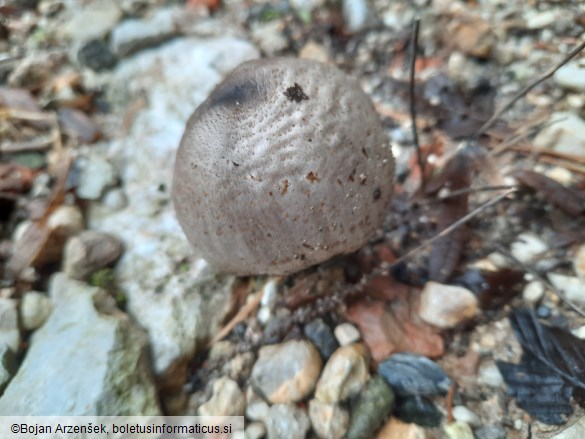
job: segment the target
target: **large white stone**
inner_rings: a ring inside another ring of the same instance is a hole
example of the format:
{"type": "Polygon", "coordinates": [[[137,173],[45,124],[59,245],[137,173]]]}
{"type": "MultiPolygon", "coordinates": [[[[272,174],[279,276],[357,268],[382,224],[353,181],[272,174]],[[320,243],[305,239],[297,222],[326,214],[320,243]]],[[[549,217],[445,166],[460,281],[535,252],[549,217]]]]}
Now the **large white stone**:
{"type": "Polygon", "coordinates": [[[54,311],[42,327],[34,333],[29,350],[17,373],[0,399],[0,415],[36,415],[41,416],[64,415],[160,415],[155,386],[152,379],[147,336],[127,316],[116,308],[113,299],[101,290],[67,278],[63,273],[58,273],[51,280],[50,295],[54,305],[54,311]]]}

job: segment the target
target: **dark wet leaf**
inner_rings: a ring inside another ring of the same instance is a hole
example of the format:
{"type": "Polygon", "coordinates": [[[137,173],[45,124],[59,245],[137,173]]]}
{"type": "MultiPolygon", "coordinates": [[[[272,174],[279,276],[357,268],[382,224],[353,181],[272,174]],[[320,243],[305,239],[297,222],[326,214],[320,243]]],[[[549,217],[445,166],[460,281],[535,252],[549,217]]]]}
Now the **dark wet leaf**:
{"type": "Polygon", "coordinates": [[[581,224],[576,226],[572,226],[569,228],[555,233],[549,243],[551,248],[561,248],[570,246],[574,244],[585,242],[585,225],[581,224]]]}
{"type": "Polygon", "coordinates": [[[522,291],[522,287],[524,283],[524,272],[508,268],[504,268],[497,271],[492,271],[472,269],[467,271],[460,277],[456,279],[455,283],[459,284],[471,290],[477,295],[480,305],[483,309],[492,309],[497,308],[507,303],[515,297],[522,291]]]}
{"type": "Polygon", "coordinates": [[[525,353],[519,366],[501,362],[498,365],[510,389],[510,394],[516,397],[520,406],[543,422],[557,424],[563,422],[562,414],[570,413],[567,408],[570,395],[577,388],[576,397],[582,395],[585,388],[585,340],[581,340],[565,330],[541,324],[532,310],[521,309],[512,311],[510,317],[512,327],[525,353]]]}
{"type": "Polygon", "coordinates": [[[567,421],[562,415],[570,415],[573,410],[570,403],[570,399],[572,391],[572,386],[567,384],[553,369],[545,365],[530,353],[525,353],[519,365],[498,361],[497,365],[503,377],[509,388],[509,395],[516,399],[517,404],[527,412],[543,423],[559,425],[567,421]]]}
{"type": "Polygon", "coordinates": [[[585,212],[585,196],[578,192],[566,187],[554,180],[544,175],[537,172],[526,170],[517,170],[510,174],[522,184],[542,194],[548,202],[555,205],[570,215],[579,215],[585,212]]]}
{"type": "MultiPolygon", "coordinates": [[[[462,251],[466,233],[465,227],[461,226],[445,236],[437,240],[433,245],[429,261],[429,279],[444,283],[451,275],[457,266],[462,251]]],[[[473,169],[473,160],[467,153],[458,153],[448,162],[437,178],[428,183],[426,193],[438,192],[442,187],[452,191],[457,191],[469,188],[473,169]]],[[[438,208],[437,219],[437,232],[442,231],[464,216],[468,210],[468,192],[442,200],[438,208]]]]}
{"type": "Polygon", "coordinates": [[[379,365],[378,372],[392,388],[393,391],[399,396],[421,396],[426,395],[430,396],[447,393],[451,385],[451,380],[446,374],[440,366],[431,360],[421,355],[410,353],[398,353],[393,355],[379,365]]]}

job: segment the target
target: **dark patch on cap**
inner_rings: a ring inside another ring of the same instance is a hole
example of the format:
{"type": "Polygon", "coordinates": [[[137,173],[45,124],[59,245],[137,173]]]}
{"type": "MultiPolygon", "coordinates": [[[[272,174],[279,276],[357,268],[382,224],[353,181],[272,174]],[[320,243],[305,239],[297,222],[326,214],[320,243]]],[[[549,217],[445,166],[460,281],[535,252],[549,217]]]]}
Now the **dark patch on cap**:
{"type": "Polygon", "coordinates": [[[304,92],[298,83],[294,82],[294,86],[287,88],[285,92],[284,93],[287,98],[291,101],[294,101],[298,103],[302,101],[303,100],[308,100],[309,98],[304,92]]]}
{"type": "Polygon", "coordinates": [[[261,91],[256,81],[248,79],[242,81],[235,78],[232,78],[223,83],[212,93],[208,99],[208,103],[210,107],[221,106],[237,106],[244,105],[261,97],[261,91]]]}
{"type": "Polygon", "coordinates": [[[380,188],[376,188],[373,192],[373,197],[374,201],[380,199],[381,195],[381,190],[380,188]]]}

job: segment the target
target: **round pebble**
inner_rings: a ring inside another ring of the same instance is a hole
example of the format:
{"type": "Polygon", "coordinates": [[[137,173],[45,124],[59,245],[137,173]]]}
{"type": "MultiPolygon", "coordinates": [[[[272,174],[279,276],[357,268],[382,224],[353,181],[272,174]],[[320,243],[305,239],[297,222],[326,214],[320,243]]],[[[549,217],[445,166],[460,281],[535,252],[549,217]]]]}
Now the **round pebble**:
{"type": "Polygon", "coordinates": [[[318,382],[315,394],[316,398],[322,402],[328,404],[335,404],[356,395],[363,388],[369,377],[367,352],[364,346],[360,344],[355,344],[348,346],[340,347],[331,357],[325,366],[322,375],[318,382]]]}
{"type": "Polygon", "coordinates": [[[524,300],[530,304],[535,304],[541,300],[544,295],[545,291],[544,285],[539,281],[535,281],[528,282],[523,290],[523,296],[524,300]]]}
{"type": "Polygon", "coordinates": [[[466,407],[461,405],[453,407],[452,412],[453,416],[456,421],[467,423],[473,427],[477,427],[481,426],[481,420],[478,415],[466,407]]]}
{"type": "Polygon", "coordinates": [[[22,325],[25,330],[34,330],[42,326],[52,311],[52,304],[47,295],[36,291],[30,291],[23,295],[20,308],[21,320],[22,325]]]}
{"type": "Polygon", "coordinates": [[[292,340],[281,344],[262,347],[259,352],[259,357],[252,369],[251,380],[254,389],[269,402],[273,404],[282,404],[301,401],[312,392],[322,369],[322,362],[319,354],[315,347],[310,342],[303,340],[292,340]]]}
{"type": "Polygon", "coordinates": [[[360,333],[358,329],[353,325],[349,323],[342,323],[335,328],[334,333],[337,340],[340,346],[346,346],[358,342],[360,339],[360,333]]]}
{"type": "Polygon", "coordinates": [[[443,329],[452,328],[474,317],[477,311],[477,299],[475,295],[467,289],[457,286],[446,285],[435,282],[427,282],[421,295],[419,311],[419,315],[425,322],[443,329]]]}

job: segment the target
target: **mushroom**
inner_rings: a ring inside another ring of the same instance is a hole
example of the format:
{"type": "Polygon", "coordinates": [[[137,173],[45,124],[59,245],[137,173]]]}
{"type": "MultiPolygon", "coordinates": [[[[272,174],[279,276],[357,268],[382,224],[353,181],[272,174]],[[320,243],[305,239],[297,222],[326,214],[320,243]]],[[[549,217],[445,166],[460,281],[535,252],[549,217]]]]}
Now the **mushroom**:
{"type": "Polygon", "coordinates": [[[178,150],[174,173],[173,200],[180,225],[197,253],[218,270],[239,275],[262,274],[286,275],[319,263],[339,254],[351,253],[363,246],[385,219],[393,191],[394,161],[391,149],[373,105],[358,83],[333,66],[309,60],[278,58],[244,62],[228,75],[190,117],[178,150]]]}

